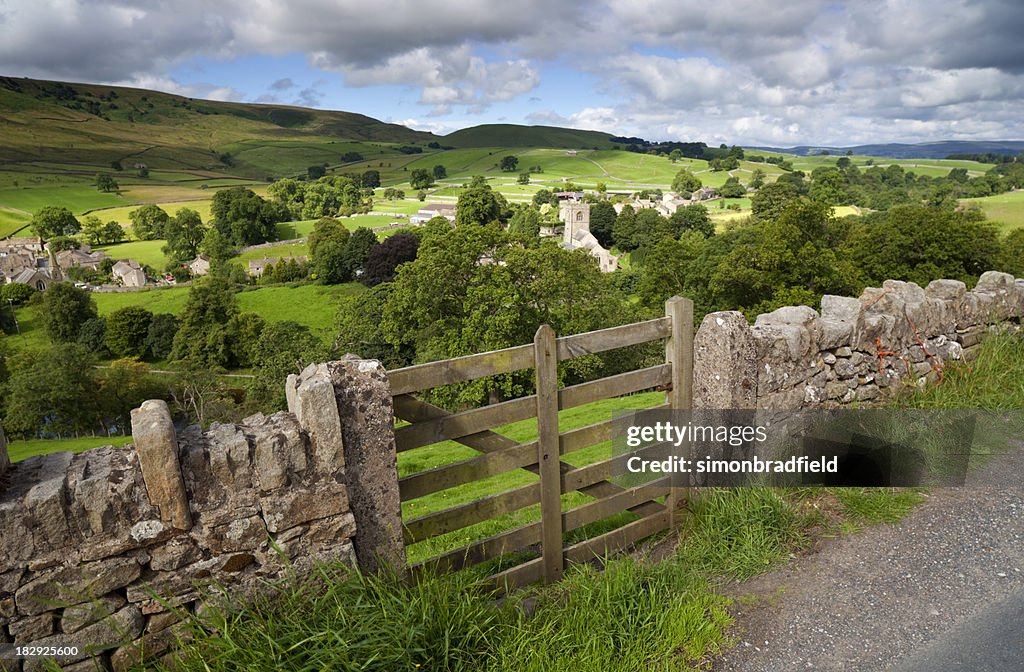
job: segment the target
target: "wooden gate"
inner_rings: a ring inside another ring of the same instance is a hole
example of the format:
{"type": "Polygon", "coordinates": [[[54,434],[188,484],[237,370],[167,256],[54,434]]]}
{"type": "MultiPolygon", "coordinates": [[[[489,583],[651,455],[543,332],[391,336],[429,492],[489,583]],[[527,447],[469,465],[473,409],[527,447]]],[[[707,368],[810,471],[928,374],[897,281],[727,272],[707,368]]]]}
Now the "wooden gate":
{"type": "Polygon", "coordinates": [[[492,579],[508,589],[541,580],[551,582],[560,579],[567,562],[583,562],[627,546],[670,527],[674,511],[687,494],[669,487],[668,477],[627,490],[608,480],[625,457],[613,457],[575,468],[560,457],[612,439],[612,418],[569,431],[560,432],[558,411],[649,389],[667,389],[667,402],[654,408],[690,408],[692,401],[693,341],[693,309],[691,300],[677,297],[668,300],[663,318],[558,338],[550,327],[542,324],[531,344],[389,371],[396,418],[409,423],[395,430],[398,453],[450,440],[478,451],[475,457],[401,477],[398,488],[403,502],[521,468],[540,477],[529,484],[403,521],[405,544],[413,544],[540,503],[540,519],[434,556],[411,567],[412,572],[424,569],[455,570],[519,551],[540,547],[540,555],[492,575],[492,579]],[[526,369],[535,370],[536,394],[453,414],[412,395],[423,390],[526,369]],[[557,366],[560,361],[662,339],[666,340],[666,359],[662,364],[558,389],[557,366]],[[565,545],[565,534],[624,511],[636,514],[639,518],[603,534],[565,545]],[[536,440],[521,443],[493,431],[497,427],[535,417],[538,423],[536,440]],[[594,499],[563,511],[562,494],[576,491],[594,499]]]}

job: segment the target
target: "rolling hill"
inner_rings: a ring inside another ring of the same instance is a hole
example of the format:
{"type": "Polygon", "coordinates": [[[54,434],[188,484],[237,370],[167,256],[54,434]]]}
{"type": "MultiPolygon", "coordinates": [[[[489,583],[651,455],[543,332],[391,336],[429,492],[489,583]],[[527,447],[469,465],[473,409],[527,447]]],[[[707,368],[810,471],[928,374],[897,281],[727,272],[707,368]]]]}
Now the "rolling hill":
{"type": "Polygon", "coordinates": [[[842,155],[849,151],[856,155],[906,159],[914,158],[941,159],[957,154],[1016,154],[1024,152],[1024,141],[937,141],[928,143],[910,144],[896,143],[859,145],[846,147],[806,146],[808,145],[786,148],[760,147],[750,147],[758,150],[803,156],[817,155],[825,151],[835,155],[842,155]]]}
{"type": "Polygon", "coordinates": [[[486,124],[455,131],[443,137],[443,144],[460,148],[479,147],[539,147],[575,149],[612,149],[611,135],[603,132],[544,126],[531,126],[508,124],[486,124]]]}

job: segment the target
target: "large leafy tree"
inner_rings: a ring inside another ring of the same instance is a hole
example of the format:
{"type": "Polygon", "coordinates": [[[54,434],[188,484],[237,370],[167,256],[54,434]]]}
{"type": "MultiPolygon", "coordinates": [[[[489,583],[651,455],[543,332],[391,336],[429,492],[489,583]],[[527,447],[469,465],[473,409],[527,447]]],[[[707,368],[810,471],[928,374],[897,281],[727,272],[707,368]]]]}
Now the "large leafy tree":
{"type": "Polygon", "coordinates": [[[135,238],[139,240],[150,240],[166,238],[165,228],[171,219],[170,215],[156,204],[147,204],[130,212],[129,217],[132,223],[132,228],[135,238]]]}
{"type": "MultiPolygon", "coordinates": [[[[211,209],[214,224],[235,246],[246,246],[277,239],[275,224],[288,218],[288,209],[276,203],[266,201],[251,190],[241,187],[217,191],[212,200],[211,209]]],[[[306,191],[306,202],[303,209],[308,205],[310,187],[306,191]]]]}
{"type": "Polygon", "coordinates": [[[106,319],[105,343],[110,352],[117,357],[129,357],[144,358],[147,354],[147,339],[153,318],[153,314],[141,306],[127,306],[111,313],[106,319]]]}
{"type": "Polygon", "coordinates": [[[53,343],[72,343],[77,341],[82,324],[98,316],[95,302],[88,291],[76,287],[68,283],[53,283],[43,294],[41,312],[46,332],[53,343]]]}
{"type": "Polygon", "coordinates": [[[402,264],[415,260],[420,241],[416,236],[408,234],[396,234],[371,248],[364,264],[360,281],[370,287],[394,280],[397,268],[402,264]]]}
{"type": "Polygon", "coordinates": [[[613,244],[613,229],[616,217],[616,213],[613,205],[609,201],[601,200],[590,205],[590,231],[604,248],[610,248],[613,244]]]}
{"type": "Polygon", "coordinates": [[[79,222],[68,208],[54,206],[45,206],[36,212],[31,221],[31,227],[35,234],[44,240],[60,236],[69,236],[78,233],[81,227],[79,222]]]}
{"type": "Polygon", "coordinates": [[[225,367],[230,364],[232,356],[228,324],[238,312],[237,300],[232,285],[221,273],[214,273],[209,276],[196,280],[192,286],[184,309],[181,314],[179,329],[175,335],[170,356],[171,360],[183,360],[194,366],[205,367],[225,367]]]}
{"type": "Polygon", "coordinates": [[[473,179],[472,183],[458,196],[456,215],[456,226],[493,224],[500,221],[503,213],[504,199],[482,180],[473,179]]]}
{"type": "Polygon", "coordinates": [[[97,427],[101,397],[97,392],[98,386],[92,353],[85,347],[76,343],[64,343],[45,349],[27,349],[13,356],[8,362],[9,378],[5,386],[7,400],[5,410],[4,427],[7,432],[24,436],[33,436],[44,430],[62,435],[91,431],[97,427]]]}
{"type": "Polygon", "coordinates": [[[167,222],[164,227],[164,234],[168,242],[163,248],[164,253],[175,261],[184,262],[193,259],[197,254],[207,232],[198,212],[188,208],[181,208],[175,217],[167,222]]]}
{"type": "Polygon", "coordinates": [[[693,192],[701,188],[702,184],[699,178],[685,168],[679,171],[674,178],[671,187],[672,191],[675,192],[684,198],[690,198],[693,192]]]}

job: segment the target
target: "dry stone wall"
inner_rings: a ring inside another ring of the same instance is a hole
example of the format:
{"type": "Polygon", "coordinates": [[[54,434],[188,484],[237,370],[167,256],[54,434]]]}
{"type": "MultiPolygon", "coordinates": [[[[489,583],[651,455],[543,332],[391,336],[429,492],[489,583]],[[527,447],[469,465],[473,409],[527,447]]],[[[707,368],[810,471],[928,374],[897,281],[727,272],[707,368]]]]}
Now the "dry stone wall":
{"type": "MultiPolygon", "coordinates": [[[[383,369],[375,362],[350,360],[313,367],[289,381],[288,396],[293,412],[251,416],[238,425],[215,424],[205,431],[192,426],[177,434],[164,401],[148,401],[132,413],[134,446],[97,448],[77,455],[65,452],[33,457],[12,465],[0,461],[0,643],[101,646],[105,650],[94,660],[82,655],[64,662],[65,669],[126,669],[141,658],[167,655],[178,637],[188,635],[176,612],[194,612],[219,594],[232,604],[291,571],[301,574],[319,561],[356,562],[358,526],[363,525],[363,555],[404,564],[389,394],[383,369]],[[347,455],[360,463],[352,470],[345,468],[347,455]]],[[[39,661],[0,661],[0,671],[42,669],[39,661]]]]}
{"type": "Polygon", "coordinates": [[[713,312],[705,317],[695,336],[694,407],[721,409],[794,409],[876,403],[908,385],[923,385],[940,377],[943,366],[953,361],[974,359],[984,333],[993,328],[1018,329],[1024,312],[1024,280],[999,272],[986,272],[970,292],[962,281],[936,280],[924,288],[910,282],[886,281],[881,288],[867,288],[859,298],[823,296],[820,313],[807,306],[785,307],[757,317],[753,326],[738,312],[713,312]]]}

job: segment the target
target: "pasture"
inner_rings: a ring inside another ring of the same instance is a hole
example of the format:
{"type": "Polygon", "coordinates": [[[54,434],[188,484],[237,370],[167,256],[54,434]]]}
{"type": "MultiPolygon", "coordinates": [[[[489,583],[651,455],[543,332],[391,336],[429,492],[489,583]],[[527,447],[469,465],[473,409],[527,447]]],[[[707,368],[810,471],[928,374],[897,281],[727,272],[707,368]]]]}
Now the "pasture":
{"type": "Polygon", "coordinates": [[[961,202],[968,204],[976,204],[980,206],[989,220],[998,225],[1004,233],[1024,227],[1024,189],[981,198],[965,199],[961,202]]]}
{"type": "Polygon", "coordinates": [[[116,260],[125,259],[130,259],[149,266],[159,271],[164,270],[167,260],[161,249],[168,241],[159,239],[158,240],[136,241],[125,242],[113,245],[97,246],[95,249],[104,251],[110,257],[116,260]]]}
{"type": "Polygon", "coordinates": [[[75,185],[8,188],[0,189],[0,206],[33,213],[46,206],[62,206],[79,215],[92,209],[129,204],[130,200],[116,194],[99,192],[93,186],[75,185]]]}

